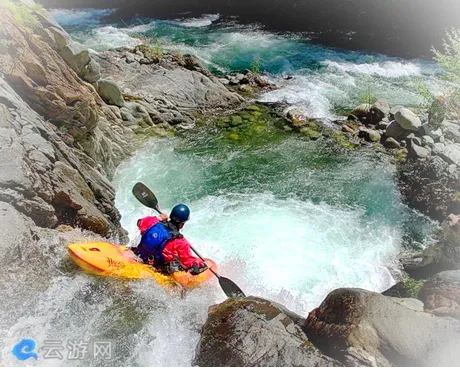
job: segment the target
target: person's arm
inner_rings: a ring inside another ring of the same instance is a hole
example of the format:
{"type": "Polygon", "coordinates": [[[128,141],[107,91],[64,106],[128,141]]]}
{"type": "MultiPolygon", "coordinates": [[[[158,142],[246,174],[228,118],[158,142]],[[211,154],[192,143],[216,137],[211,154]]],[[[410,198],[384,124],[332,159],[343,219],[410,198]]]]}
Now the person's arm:
{"type": "Polygon", "coordinates": [[[206,270],[207,266],[201,259],[194,257],[191,253],[190,243],[184,238],[175,239],[168,243],[163,252],[163,255],[167,261],[172,261],[176,255],[179,259],[180,263],[188,270],[190,270],[192,274],[198,274],[206,270]]]}

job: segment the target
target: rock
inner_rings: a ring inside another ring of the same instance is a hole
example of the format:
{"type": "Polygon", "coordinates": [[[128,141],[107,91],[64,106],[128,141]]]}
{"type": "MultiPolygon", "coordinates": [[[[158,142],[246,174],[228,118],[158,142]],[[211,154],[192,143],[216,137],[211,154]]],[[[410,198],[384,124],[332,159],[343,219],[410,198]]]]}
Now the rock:
{"type": "Polygon", "coordinates": [[[230,83],[228,79],[226,78],[220,78],[218,79],[220,83],[224,85],[228,85],[230,83]]]}
{"type": "MultiPolygon", "coordinates": [[[[119,225],[120,216],[114,205],[114,191],[107,179],[93,168],[98,165],[83,152],[65,144],[55,132],[50,123],[45,123],[42,118],[11,89],[6,82],[0,79],[0,137],[0,149],[2,153],[0,157],[0,201],[11,203],[15,209],[31,219],[36,226],[49,227],[64,224],[95,231],[104,236],[117,236],[125,240],[125,232],[119,225]]],[[[81,145],[89,142],[81,141],[81,145]]],[[[112,142],[116,146],[116,139],[112,142]]],[[[110,150],[107,146],[104,151],[110,150]]]]}
{"type": "Polygon", "coordinates": [[[114,105],[120,107],[124,107],[125,103],[122,92],[117,84],[110,78],[106,78],[98,80],[96,88],[99,94],[106,103],[110,105],[114,105]]]}
{"type": "Polygon", "coordinates": [[[371,142],[380,142],[381,138],[380,134],[377,131],[369,129],[361,129],[358,134],[359,137],[371,142]]]}
{"type": "Polygon", "coordinates": [[[429,150],[414,143],[412,143],[409,147],[408,153],[409,151],[409,157],[415,158],[418,159],[422,159],[426,158],[430,156],[430,152],[429,150]]]}
{"type": "Polygon", "coordinates": [[[412,143],[413,144],[420,146],[422,145],[422,139],[416,136],[412,133],[411,133],[405,139],[409,147],[412,143]]]}
{"type": "Polygon", "coordinates": [[[339,366],[337,362],[325,356],[309,342],[307,337],[302,331],[297,323],[303,319],[274,302],[254,297],[228,299],[220,305],[213,306],[209,309],[207,321],[203,327],[195,358],[192,364],[201,366],[339,366]]]}
{"type": "Polygon", "coordinates": [[[405,106],[399,105],[395,105],[390,108],[390,119],[394,119],[395,114],[402,108],[405,106]]]}
{"type": "Polygon", "coordinates": [[[460,166],[460,144],[456,143],[454,144],[450,144],[444,147],[445,148],[441,151],[436,150],[436,154],[443,158],[446,162],[454,164],[458,166],[460,166]]]}
{"type": "Polygon", "coordinates": [[[456,143],[460,143],[460,134],[459,125],[456,123],[452,122],[448,121],[450,122],[445,122],[443,125],[443,130],[445,138],[449,139],[456,143]]]}
{"type": "Polygon", "coordinates": [[[237,115],[233,115],[231,118],[230,125],[234,127],[239,126],[243,124],[243,120],[241,116],[237,115]]]}
{"type": "Polygon", "coordinates": [[[453,270],[441,272],[433,276],[425,282],[420,292],[419,297],[425,304],[427,310],[432,313],[439,316],[449,316],[455,318],[460,319],[460,270],[453,270]]]}
{"type": "Polygon", "coordinates": [[[400,108],[395,114],[395,121],[404,129],[412,131],[417,131],[422,125],[422,123],[419,117],[414,113],[410,110],[406,108],[400,108]]]}
{"type": "Polygon", "coordinates": [[[361,359],[373,366],[397,366],[454,365],[460,360],[460,352],[457,347],[460,340],[460,321],[456,321],[446,318],[436,317],[428,313],[413,310],[399,304],[390,297],[360,289],[338,289],[331,292],[321,304],[309,314],[307,321],[303,329],[311,341],[325,353],[342,360],[345,351],[353,348],[361,352],[361,359]]]}
{"type": "Polygon", "coordinates": [[[445,137],[441,135],[438,140],[439,143],[445,143],[445,137]]]}
{"type": "Polygon", "coordinates": [[[445,148],[445,144],[441,143],[435,143],[432,148],[432,152],[434,155],[438,155],[438,156],[443,152],[445,148]]]}
{"type": "Polygon", "coordinates": [[[124,107],[120,108],[120,112],[123,120],[126,126],[138,125],[143,128],[149,127],[154,125],[154,124],[146,108],[142,105],[138,103],[134,102],[126,102],[124,107]]]}
{"type": "Polygon", "coordinates": [[[434,146],[434,140],[431,136],[427,135],[423,135],[425,136],[422,136],[422,144],[425,145],[432,147],[434,146]]]}
{"type": "Polygon", "coordinates": [[[248,85],[242,85],[237,89],[242,92],[248,94],[252,94],[254,91],[252,87],[248,85]]]}
{"type": "Polygon", "coordinates": [[[436,141],[438,141],[442,136],[443,138],[443,133],[441,129],[439,128],[435,129],[427,129],[427,135],[428,135],[436,141]]]}
{"type": "Polygon", "coordinates": [[[393,296],[393,300],[397,303],[405,307],[416,311],[420,311],[423,312],[424,310],[424,303],[421,301],[417,299],[411,298],[394,298],[393,296]]]}
{"type": "Polygon", "coordinates": [[[373,105],[371,109],[371,110],[375,115],[378,121],[380,121],[384,118],[390,115],[390,107],[388,101],[383,99],[378,99],[373,105]]]}
{"type": "Polygon", "coordinates": [[[406,286],[405,282],[401,281],[394,285],[390,288],[381,293],[382,295],[392,297],[396,300],[396,299],[403,298],[412,298],[413,296],[411,292],[406,286]]]}
{"type": "Polygon", "coordinates": [[[368,104],[362,104],[358,106],[349,114],[355,116],[359,119],[363,118],[361,117],[366,117],[369,113],[372,107],[372,105],[368,104]]]}
{"type": "Polygon", "coordinates": [[[90,83],[94,83],[98,81],[99,80],[101,75],[100,70],[100,65],[93,59],[91,59],[89,63],[84,67],[81,73],[81,77],[85,80],[90,83]]]}
{"type": "Polygon", "coordinates": [[[1,38],[12,40],[14,47],[7,53],[1,55],[2,69],[5,81],[38,113],[51,123],[59,127],[64,126],[75,141],[78,142],[85,139],[95,128],[99,117],[97,108],[98,96],[93,89],[77,77],[66,63],[47,42],[37,34],[25,32],[18,26],[10,12],[0,7],[0,16],[2,20],[1,38]]]}
{"type": "Polygon", "coordinates": [[[13,258],[21,256],[20,252],[20,248],[28,246],[32,243],[32,229],[35,225],[32,220],[20,212],[14,207],[11,204],[0,201],[0,259],[4,265],[11,262],[13,258]]]}
{"type": "Polygon", "coordinates": [[[376,129],[382,130],[386,130],[388,127],[390,123],[389,121],[382,121],[384,120],[380,121],[376,126],[376,129]]]}
{"type": "Polygon", "coordinates": [[[355,130],[349,126],[347,125],[343,125],[341,129],[342,131],[346,133],[353,134],[355,133],[355,130]]]}
{"type": "Polygon", "coordinates": [[[411,132],[402,128],[396,121],[393,121],[387,126],[385,134],[388,137],[397,138],[395,139],[400,139],[408,135],[411,132]]]}
{"type": "Polygon", "coordinates": [[[300,129],[300,133],[305,136],[309,137],[310,139],[315,140],[319,139],[322,135],[320,132],[309,127],[303,127],[301,128],[300,129]]]}
{"type": "Polygon", "coordinates": [[[237,105],[245,100],[236,93],[229,91],[217,78],[205,75],[201,71],[191,70],[173,63],[169,64],[165,61],[160,64],[142,65],[136,62],[132,63],[122,63],[118,61],[124,53],[119,50],[111,50],[100,54],[95,57],[102,69],[102,76],[112,78],[121,90],[130,89],[132,95],[138,96],[148,104],[150,108],[160,113],[162,120],[172,125],[181,123],[190,124],[197,119],[195,111],[205,112],[220,108],[228,108],[237,105]]]}
{"type": "Polygon", "coordinates": [[[384,146],[390,149],[400,148],[401,147],[400,143],[393,138],[392,137],[388,137],[385,141],[384,146]]]}

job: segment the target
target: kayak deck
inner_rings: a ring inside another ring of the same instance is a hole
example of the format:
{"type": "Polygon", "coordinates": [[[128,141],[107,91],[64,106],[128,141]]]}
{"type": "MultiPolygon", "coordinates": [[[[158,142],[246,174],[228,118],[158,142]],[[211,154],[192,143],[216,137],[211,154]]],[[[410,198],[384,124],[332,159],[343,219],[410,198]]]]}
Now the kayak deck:
{"type": "MultiPolygon", "coordinates": [[[[119,245],[106,242],[89,242],[87,243],[77,243],[68,245],[68,249],[71,257],[80,268],[89,273],[102,276],[116,277],[132,279],[141,279],[146,278],[153,279],[163,287],[177,286],[177,282],[184,287],[189,288],[196,287],[212,278],[213,274],[209,269],[198,275],[194,276],[185,271],[177,272],[171,275],[165,275],[158,272],[150,266],[137,261],[134,254],[129,247],[119,245]]],[[[216,266],[215,262],[209,259],[205,259],[207,264],[216,272],[216,266]]]]}

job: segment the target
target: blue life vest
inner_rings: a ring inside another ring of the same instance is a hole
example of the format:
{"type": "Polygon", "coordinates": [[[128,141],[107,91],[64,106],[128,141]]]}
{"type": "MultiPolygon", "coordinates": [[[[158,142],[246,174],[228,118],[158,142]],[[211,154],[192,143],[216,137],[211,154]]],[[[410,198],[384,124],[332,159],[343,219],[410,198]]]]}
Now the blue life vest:
{"type": "Polygon", "coordinates": [[[177,236],[168,230],[162,222],[159,222],[147,230],[142,237],[140,243],[138,247],[139,255],[146,263],[153,258],[154,262],[154,266],[158,266],[165,263],[162,253],[168,241],[169,241],[177,236]]]}

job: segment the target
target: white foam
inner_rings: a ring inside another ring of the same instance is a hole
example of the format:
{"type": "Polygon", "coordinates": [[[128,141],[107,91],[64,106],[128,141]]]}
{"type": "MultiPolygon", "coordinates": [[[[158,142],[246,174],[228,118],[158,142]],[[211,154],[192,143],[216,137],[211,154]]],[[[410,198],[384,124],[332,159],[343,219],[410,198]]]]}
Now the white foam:
{"type": "Polygon", "coordinates": [[[94,29],[91,36],[86,38],[82,43],[88,48],[93,49],[97,51],[101,51],[114,48],[123,47],[128,47],[132,48],[142,43],[142,41],[134,36],[130,36],[128,32],[124,29],[117,28],[113,26],[105,26],[94,29]]]}
{"type": "Polygon", "coordinates": [[[220,14],[205,14],[198,18],[188,18],[181,20],[175,21],[180,25],[186,27],[207,27],[220,18],[220,14]]]}
{"type": "Polygon", "coordinates": [[[395,78],[419,76],[423,75],[421,66],[411,62],[401,62],[389,61],[369,63],[362,63],[340,62],[328,60],[325,60],[324,63],[331,72],[338,71],[344,73],[352,73],[365,75],[378,76],[388,78],[395,78]]]}
{"type": "Polygon", "coordinates": [[[49,9],[48,11],[56,20],[59,24],[64,26],[69,25],[91,24],[98,23],[101,18],[109,15],[113,13],[116,9],[98,9],[89,8],[85,9],[49,9]]]}

